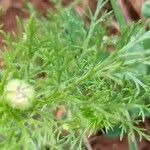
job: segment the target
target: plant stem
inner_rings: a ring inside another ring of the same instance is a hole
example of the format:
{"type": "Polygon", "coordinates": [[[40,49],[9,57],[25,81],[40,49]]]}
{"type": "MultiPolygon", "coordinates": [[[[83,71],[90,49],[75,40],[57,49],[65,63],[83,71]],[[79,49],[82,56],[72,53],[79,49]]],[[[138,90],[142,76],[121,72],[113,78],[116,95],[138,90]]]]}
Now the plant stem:
{"type": "Polygon", "coordinates": [[[138,150],[138,146],[136,140],[129,139],[131,138],[129,136],[128,138],[128,142],[129,150],[138,150]]]}
{"type": "Polygon", "coordinates": [[[87,149],[88,150],[93,150],[86,136],[84,136],[83,139],[83,141],[87,149]]]}
{"type": "Polygon", "coordinates": [[[85,40],[84,44],[83,45],[83,49],[85,50],[88,46],[92,36],[95,28],[97,24],[97,20],[99,13],[102,8],[107,2],[108,1],[104,2],[102,1],[104,0],[99,0],[97,6],[94,16],[92,19],[89,30],[87,37],[85,40]]]}
{"type": "Polygon", "coordinates": [[[73,82],[66,87],[65,87],[64,91],[66,91],[71,88],[77,85],[86,79],[91,75],[95,73],[95,69],[94,71],[95,66],[91,66],[93,67],[85,74],[84,75],[73,82]]]}
{"type": "MultiPolygon", "coordinates": [[[[128,142],[129,150],[138,150],[138,147],[136,139],[134,133],[133,129],[129,127],[130,132],[133,134],[133,138],[132,139],[130,135],[128,135],[128,142]]],[[[131,120],[130,115],[128,111],[126,111],[126,113],[127,121],[131,122],[131,120]]]]}
{"type": "Polygon", "coordinates": [[[119,3],[115,0],[110,0],[114,13],[115,16],[118,23],[119,23],[120,27],[126,26],[126,22],[122,13],[117,3],[119,3]]]}

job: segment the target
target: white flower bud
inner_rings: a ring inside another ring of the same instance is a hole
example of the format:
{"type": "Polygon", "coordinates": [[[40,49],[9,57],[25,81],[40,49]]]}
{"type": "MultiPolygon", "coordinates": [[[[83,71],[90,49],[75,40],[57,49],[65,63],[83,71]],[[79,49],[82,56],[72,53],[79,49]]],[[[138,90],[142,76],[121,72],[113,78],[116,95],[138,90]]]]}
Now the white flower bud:
{"type": "Polygon", "coordinates": [[[34,97],[34,91],[33,87],[29,84],[22,80],[17,79],[13,79],[15,80],[12,80],[5,86],[4,91],[6,97],[5,97],[7,101],[10,106],[16,109],[20,109],[23,110],[28,108],[32,105],[32,101],[34,97]]]}

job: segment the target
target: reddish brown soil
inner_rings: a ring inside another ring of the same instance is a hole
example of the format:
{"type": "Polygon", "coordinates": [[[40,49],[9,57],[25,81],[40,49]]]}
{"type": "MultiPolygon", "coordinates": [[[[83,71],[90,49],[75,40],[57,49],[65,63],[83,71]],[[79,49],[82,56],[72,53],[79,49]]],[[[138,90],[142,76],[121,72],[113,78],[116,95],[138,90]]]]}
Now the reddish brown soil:
{"type": "MultiPolygon", "coordinates": [[[[0,2],[0,6],[1,4],[3,8],[3,13],[0,17],[0,24],[4,24],[3,25],[2,29],[7,32],[17,32],[15,17],[17,16],[22,19],[28,18],[29,17],[29,13],[27,11],[24,6],[24,0],[1,0],[0,2]]],[[[120,138],[110,138],[106,137],[103,135],[98,134],[96,135],[91,137],[89,140],[90,143],[93,148],[93,150],[128,150],[127,138],[125,136],[121,142],[119,139],[120,138]]],[[[55,11],[56,11],[55,8],[54,4],[48,0],[30,0],[30,1],[38,11],[46,17],[47,13],[48,10],[55,11]]],[[[140,15],[137,10],[135,10],[133,5],[130,2],[130,0],[118,0],[122,2],[120,3],[121,7],[125,6],[123,9],[124,9],[124,14],[127,13],[126,16],[127,19],[131,20],[135,20],[139,19],[140,15]]],[[[139,149],[142,150],[150,150],[150,142],[144,140],[141,142],[139,142],[139,149]]],[[[95,0],[85,0],[84,6],[85,5],[90,5],[93,10],[95,9],[96,5],[96,4],[95,0]]],[[[150,133],[150,120],[147,119],[143,125],[150,133]]],[[[67,6],[72,0],[63,0],[62,4],[63,6],[67,6]]],[[[3,41],[1,37],[0,38],[0,46],[2,49],[3,45],[3,41]]],[[[0,62],[0,66],[4,65],[3,64],[1,60],[0,62]]],[[[139,0],[136,1],[140,2],[139,1],[139,0]]]]}
{"type": "MultiPolygon", "coordinates": [[[[120,138],[109,138],[101,134],[93,136],[89,139],[89,140],[92,146],[93,150],[128,150],[128,142],[127,142],[128,140],[126,136],[125,136],[121,142],[119,139],[120,138]]],[[[150,150],[150,142],[145,140],[142,140],[141,142],[137,139],[139,150],[150,150]]],[[[147,134],[150,134],[150,119],[146,119],[144,123],[140,125],[143,127],[147,129],[147,134]]]]}

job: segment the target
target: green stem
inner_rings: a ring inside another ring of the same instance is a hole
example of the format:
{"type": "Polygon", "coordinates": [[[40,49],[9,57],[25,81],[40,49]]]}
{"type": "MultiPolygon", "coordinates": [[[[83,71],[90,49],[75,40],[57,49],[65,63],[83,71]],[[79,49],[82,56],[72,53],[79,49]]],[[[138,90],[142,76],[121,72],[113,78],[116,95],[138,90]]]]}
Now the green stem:
{"type": "Polygon", "coordinates": [[[133,141],[133,140],[128,137],[128,142],[129,150],[138,150],[138,146],[136,140],[133,141]]]}
{"type": "Polygon", "coordinates": [[[119,23],[120,27],[126,26],[126,22],[122,13],[118,5],[118,2],[115,0],[110,0],[114,13],[115,16],[118,23],[119,23]]]}
{"type": "Polygon", "coordinates": [[[83,49],[86,49],[88,46],[92,36],[95,28],[97,24],[97,20],[99,13],[102,8],[107,2],[108,1],[104,2],[102,1],[104,0],[99,0],[97,6],[94,16],[92,19],[89,30],[87,37],[85,40],[84,44],[83,45],[83,49]]]}
{"type": "MultiPolygon", "coordinates": [[[[129,150],[138,150],[138,146],[137,143],[133,129],[130,127],[129,128],[129,129],[133,136],[132,139],[130,135],[128,135],[128,142],[129,150]]],[[[131,124],[131,120],[130,115],[128,111],[126,111],[127,122],[128,120],[131,124]]]]}
{"type": "Polygon", "coordinates": [[[66,87],[65,87],[64,91],[66,91],[71,88],[77,85],[86,79],[91,75],[95,73],[95,69],[94,71],[95,66],[91,66],[93,67],[84,75],[80,78],[73,82],[69,85],[66,87]]]}
{"type": "Polygon", "coordinates": [[[87,149],[88,150],[93,150],[89,142],[87,137],[85,135],[83,138],[83,141],[87,149]]]}

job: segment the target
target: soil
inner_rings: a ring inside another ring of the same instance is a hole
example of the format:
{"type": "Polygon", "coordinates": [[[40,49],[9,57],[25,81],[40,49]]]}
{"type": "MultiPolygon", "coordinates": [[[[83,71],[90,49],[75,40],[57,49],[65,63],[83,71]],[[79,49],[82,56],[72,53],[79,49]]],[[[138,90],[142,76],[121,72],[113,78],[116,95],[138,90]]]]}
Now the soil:
{"type": "MultiPolygon", "coordinates": [[[[102,132],[98,133],[97,134],[97,135],[92,136],[89,140],[92,146],[93,150],[128,150],[128,140],[126,136],[125,135],[121,142],[119,138],[113,138],[107,137],[102,134],[100,133],[102,132]]],[[[140,150],[150,150],[150,142],[146,140],[142,140],[141,143],[137,137],[137,141],[139,149],[140,150]]],[[[146,129],[147,129],[147,134],[150,134],[150,119],[147,118],[144,123],[143,122],[140,126],[146,129]]]]}
{"type": "MultiPolygon", "coordinates": [[[[17,30],[15,18],[17,16],[22,19],[25,19],[29,17],[29,13],[27,11],[24,6],[25,4],[26,3],[22,0],[1,0],[0,2],[0,6],[1,4],[3,9],[3,13],[0,17],[0,24],[3,24],[2,29],[6,32],[11,32],[9,33],[16,32],[17,34],[17,30]]],[[[98,134],[92,136],[89,138],[89,142],[94,150],[128,150],[127,136],[126,138],[125,136],[121,142],[119,139],[120,138],[110,138],[103,135],[104,134],[96,133],[98,134]]],[[[53,3],[48,0],[30,0],[30,1],[39,12],[46,17],[47,11],[50,10],[54,12],[55,10],[54,3],[53,3]]],[[[149,142],[145,140],[140,141],[142,142],[138,142],[139,148],[141,150],[150,150],[150,142],[149,142]]],[[[140,16],[137,11],[134,10],[134,14],[129,12],[127,14],[126,18],[132,20],[137,20],[139,17],[140,16]]],[[[126,10],[129,10],[133,12],[133,9],[130,2],[130,0],[123,0],[121,3],[121,7],[123,7],[122,3],[126,3],[126,4],[124,4],[126,10]],[[130,3],[128,8],[127,6],[127,3],[130,3]]],[[[150,133],[150,119],[146,119],[142,126],[146,128],[148,133],[150,133]]],[[[90,4],[93,10],[94,8],[95,10],[95,2],[93,1],[87,0],[88,4],[90,4]]],[[[63,0],[62,5],[65,7],[72,1],[70,0],[63,0]]],[[[1,49],[4,45],[2,37],[0,37],[0,47],[1,49]]],[[[1,60],[0,62],[0,66],[4,65],[3,64],[1,60]]]]}

